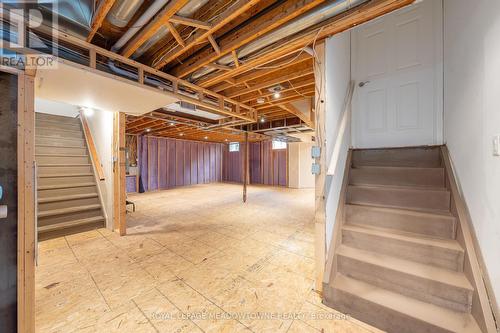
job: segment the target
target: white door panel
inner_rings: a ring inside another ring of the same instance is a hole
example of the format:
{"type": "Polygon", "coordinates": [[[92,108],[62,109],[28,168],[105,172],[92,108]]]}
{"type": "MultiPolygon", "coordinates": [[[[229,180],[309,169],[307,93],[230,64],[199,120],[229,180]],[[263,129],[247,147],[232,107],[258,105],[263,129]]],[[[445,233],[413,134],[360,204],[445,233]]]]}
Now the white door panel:
{"type": "Polygon", "coordinates": [[[358,82],[367,82],[361,87],[357,86],[353,102],[352,142],[355,147],[364,148],[407,146],[437,144],[441,143],[442,130],[440,119],[442,115],[442,104],[436,101],[442,98],[442,90],[439,72],[442,72],[441,29],[441,1],[428,0],[358,27],[353,32],[353,55],[352,68],[353,78],[358,82]]]}

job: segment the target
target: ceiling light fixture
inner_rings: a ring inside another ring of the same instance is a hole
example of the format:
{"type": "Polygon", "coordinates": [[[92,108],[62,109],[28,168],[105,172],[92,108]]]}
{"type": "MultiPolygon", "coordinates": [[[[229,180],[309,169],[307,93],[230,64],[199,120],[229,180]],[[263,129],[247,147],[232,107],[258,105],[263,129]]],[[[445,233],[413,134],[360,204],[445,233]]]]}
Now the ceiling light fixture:
{"type": "Polygon", "coordinates": [[[178,135],[183,136],[184,136],[184,133],[181,133],[178,135]]]}
{"type": "Polygon", "coordinates": [[[265,99],[261,97],[257,99],[257,103],[260,104],[264,104],[265,103],[265,99]]]}
{"type": "Polygon", "coordinates": [[[205,136],[204,139],[207,140],[208,138],[208,136],[205,136]]]}
{"type": "Polygon", "coordinates": [[[175,125],[172,121],[171,123],[170,121],[169,126],[174,126],[175,125]]]}
{"type": "Polygon", "coordinates": [[[261,117],[260,120],[261,123],[264,123],[265,122],[265,118],[263,117],[261,117]]]}
{"type": "Polygon", "coordinates": [[[274,93],[273,96],[276,100],[277,99],[281,97],[281,93],[278,91],[274,93]]]}
{"type": "Polygon", "coordinates": [[[145,128],[147,129],[144,131],[149,132],[152,130],[150,128],[145,128]]]}
{"type": "Polygon", "coordinates": [[[83,107],[83,112],[85,116],[89,117],[93,115],[94,114],[94,110],[91,108],[89,108],[85,107],[84,109],[83,107]]]}

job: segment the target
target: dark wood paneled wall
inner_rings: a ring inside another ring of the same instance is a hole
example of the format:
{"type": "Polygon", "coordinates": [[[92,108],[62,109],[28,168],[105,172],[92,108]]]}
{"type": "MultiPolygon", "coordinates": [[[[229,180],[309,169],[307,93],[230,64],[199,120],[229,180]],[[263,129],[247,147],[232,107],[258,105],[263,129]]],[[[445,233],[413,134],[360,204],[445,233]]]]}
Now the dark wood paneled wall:
{"type": "Polygon", "coordinates": [[[142,136],[138,138],[140,186],[144,191],[149,191],[160,190],[183,186],[216,182],[222,181],[222,158],[223,144],[192,141],[153,137],[151,136],[142,136]]]}
{"type": "MultiPolygon", "coordinates": [[[[272,150],[272,141],[264,141],[258,142],[250,143],[249,149],[250,161],[249,159],[250,169],[250,184],[260,184],[278,186],[288,186],[287,165],[287,158],[288,154],[287,149],[272,150]]],[[[229,152],[228,145],[224,145],[223,160],[223,180],[229,182],[234,182],[243,183],[243,169],[245,144],[240,144],[239,152],[229,152]]]]}
{"type": "Polygon", "coordinates": [[[17,146],[18,111],[17,113],[18,79],[16,75],[0,72],[0,184],[3,188],[3,197],[0,204],[9,206],[7,218],[0,221],[0,332],[17,332],[17,255],[18,213],[17,208],[18,204],[17,181],[18,177],[17,146]]]}

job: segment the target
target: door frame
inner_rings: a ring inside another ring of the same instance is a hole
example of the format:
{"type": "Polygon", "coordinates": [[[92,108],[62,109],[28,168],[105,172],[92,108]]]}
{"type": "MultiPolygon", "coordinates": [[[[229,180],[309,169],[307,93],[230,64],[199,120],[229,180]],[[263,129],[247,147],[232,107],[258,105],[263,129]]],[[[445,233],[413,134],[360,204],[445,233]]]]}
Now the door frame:
{"type": "Polygon", "coordinates": [[[19,333],[31,333],[35,331],[35,246],[36,239],[35,234],[36,230],[35,207],[35,191],[34,138],[35,134],[34,91],[35,71],[24,71],[0,65],[0,72],[18,75],[17,118],[17,160],[18,214],[17,245],[17,329],[19,333]]]}

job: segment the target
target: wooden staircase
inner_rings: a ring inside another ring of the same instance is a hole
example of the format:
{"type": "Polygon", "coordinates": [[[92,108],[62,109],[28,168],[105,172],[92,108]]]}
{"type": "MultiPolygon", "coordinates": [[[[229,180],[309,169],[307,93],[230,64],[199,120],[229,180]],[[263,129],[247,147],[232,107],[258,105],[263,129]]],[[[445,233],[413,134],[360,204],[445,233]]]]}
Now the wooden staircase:
{"type": "Polygon", "coordinates": [[[40,113],[36,113],[35,148],[35,157],[38,168],[37,195],[38,199],[38,233],[40,238],[44,238],[77,232],[94,228],[104,227],[105,220],[91,160],[89,156],[87,146],[80,119],[40,113]]]}
{"type": "Polygon", "coordinates": [[[440,147],[428,148],[417,148],[358,150],[353,151],[344,195],[343,218],[339,238],[334,244],[333,264],[328,279],[324,284],[324,302],[331,307],[388,332],[482,332],[472,313],[475,288],[464,272],[466,253],[457,238],[457,218],[451,213],[451,196],[446,184],[445,172],[440,147]]]}

